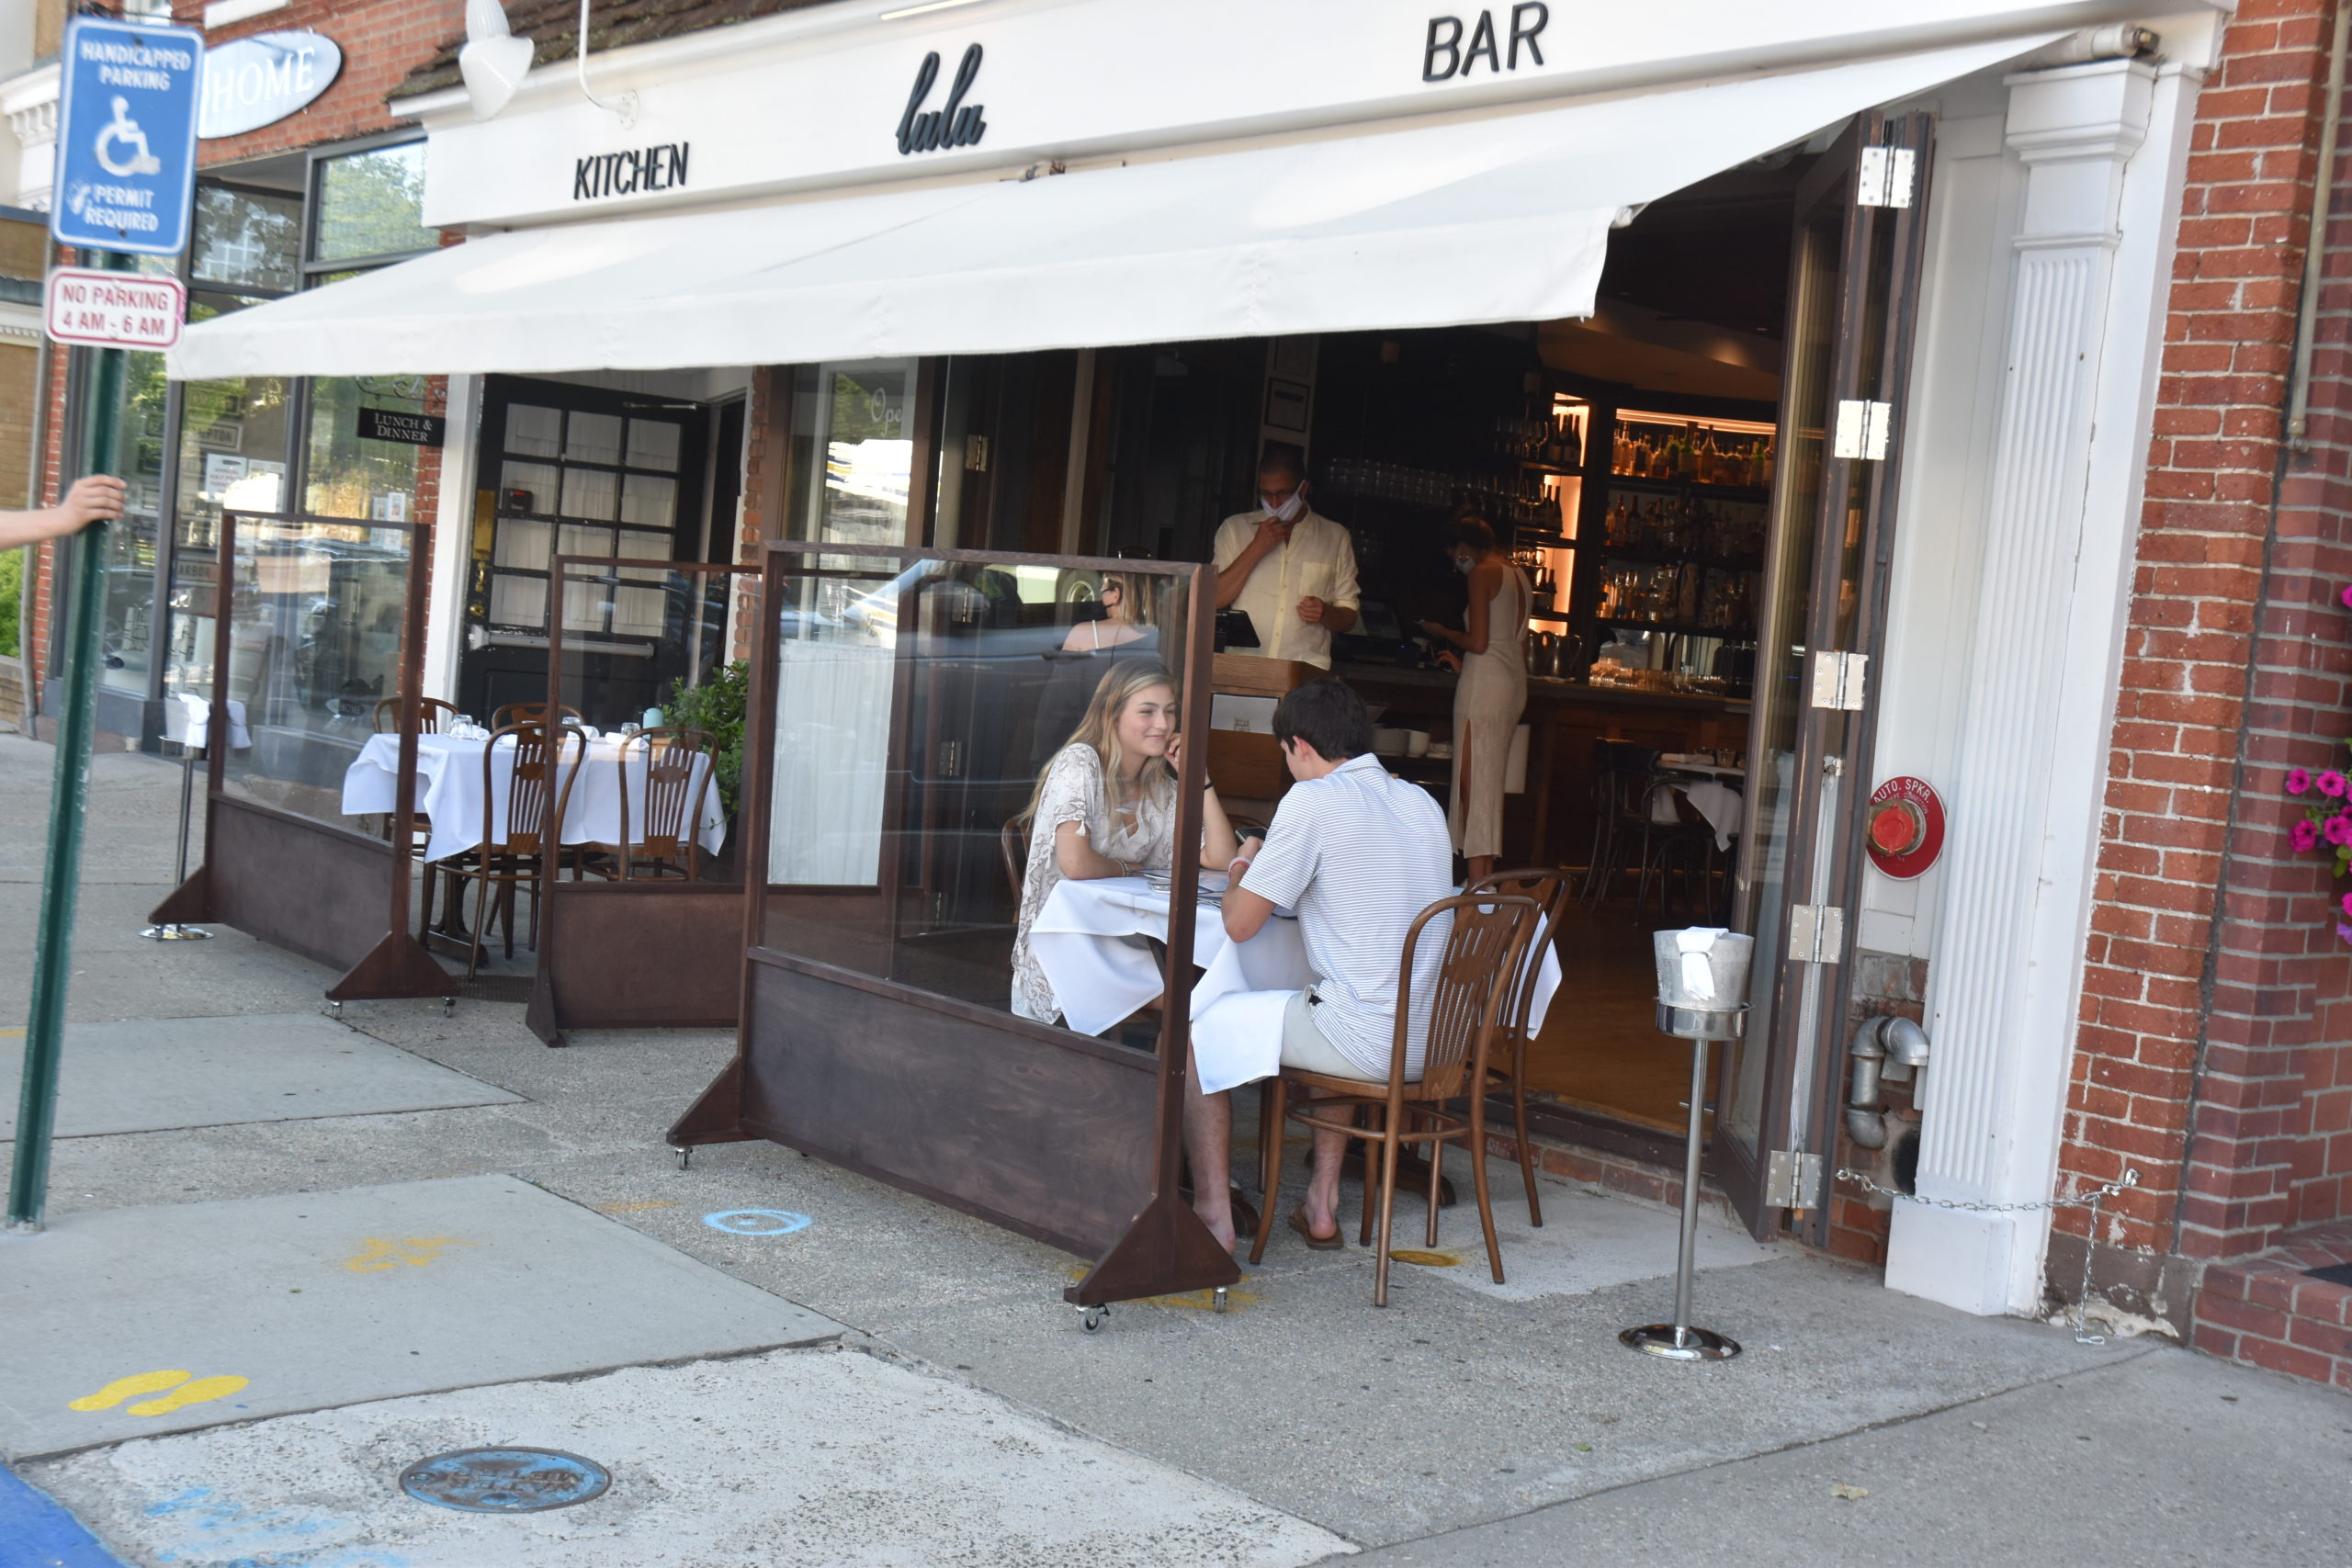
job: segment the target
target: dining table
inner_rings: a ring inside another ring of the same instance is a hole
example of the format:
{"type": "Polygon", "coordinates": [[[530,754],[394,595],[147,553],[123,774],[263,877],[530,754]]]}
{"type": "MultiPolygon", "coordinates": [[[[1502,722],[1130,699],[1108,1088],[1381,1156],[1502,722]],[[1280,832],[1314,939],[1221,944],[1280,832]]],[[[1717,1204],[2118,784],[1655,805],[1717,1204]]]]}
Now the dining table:
{"type": "MultiPolygon", "coordinates": [[[[424,858],[433,863],[463,853],[483,841],[484,756],[492,742],[487,736],[425,734],[417,736],[415,809],[431,823],[424,858]]],[[[561,773],[574,773],[558,839],[564,845],[622,842],[623,737],[589,737],[581,749],[566,743],[561,773]]],[[[385,732],[370,736],[345,773],[340,810],[346,816],[387,814],[396,809],[401,736],[385,732]]],[[[700,794],[702,812],[693,836],[707,852],[717,852],[724,844],[728,823],[717,789],[703,787],[710,764],[707,756],[695,756],[693,785],[700,794]]],[[[628,842],[643,842],[648,754],[642,746],[629,752],[627,780],[628,842]]],[[[503,840],[514,743],[509,737],[491,759],[493,839],[503,840]]]]}
{"type": "MultiPolygon", "coordinates": [[[[1655,772],[1703,818],[1714,834],[1717,851],[1727,851],[1743,828],[1745,768],[1714,763],[1711,757],[1666,753],[1658,757],[1655,772]]],[[[1657,818],[1663,822],[1677,819],[1673,815],[1657,818]]]]}
{"type": "MultiPolygon", "coordinates": [[[[1165,987],[1159,962],[1146,939],[1166,940],[1173,903],[1169,889],[1156,879],[1135,876],[1058,882],[1030,928],[1030,950],[1052,987],[1068,1028],[1099,1036],[1161,994],[1165,987]]],[[[1190,1010],[1193,1055],[1204,1092],[1213,1093],[1271,1076],[1278,1069],[1283,1007],[1291,995],[1315,982],[1298,920],[1280,909],[1247,942],[1234,942],[1225,932],[1220,902],[1227,875],[1204,871],[1194,909],[1194,963],[1202,969],[1192,988],[1190,1010]]],[[[1539,1028],[1562,976],[1548,931],[1541,931],[1531,956],[1540,964],[1530,1016],[1530,1031],[1539,1028]]]]}

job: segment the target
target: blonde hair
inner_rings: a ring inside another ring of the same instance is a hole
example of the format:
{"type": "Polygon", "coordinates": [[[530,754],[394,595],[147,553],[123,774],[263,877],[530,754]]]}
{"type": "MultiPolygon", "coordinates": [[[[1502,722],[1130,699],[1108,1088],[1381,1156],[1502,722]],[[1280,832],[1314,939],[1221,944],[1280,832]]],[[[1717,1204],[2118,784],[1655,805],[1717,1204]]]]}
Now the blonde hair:
{"type": "Polygon", "coordinates": [[[1111,571],[1102,573],[1101,586],[1107,587],[1116,583],[1122,592],[1122,609],[1125,620],[1140,626],[1156,626],[1155,598],[1148,586],[1154,580],[1138,574],[1122,571],[1111,571]]]}
{"type": "MultiPolygon", "coordinates": [[[[1101,680],[1076,730],[1047,763],[1016,822],[1033,821],[1045,787],[1045,778],[1064,750],[1080,744],[1092,749],[1101,763],[1103,801],[1106,816],[1117,813],[1116,782],[1125,752],[1118,736],[1118,720],[1126,705],[1142,692],[1159,685],[1178,693],[1178,683],[1169,670],[1157,660],[1130,659],[1115,661],[1101,680]]],[[[1164,757],[1147,760],[1137,777],[1145,796],[1162,802],[1173,799],[1178,777],[1164,757]]]]}

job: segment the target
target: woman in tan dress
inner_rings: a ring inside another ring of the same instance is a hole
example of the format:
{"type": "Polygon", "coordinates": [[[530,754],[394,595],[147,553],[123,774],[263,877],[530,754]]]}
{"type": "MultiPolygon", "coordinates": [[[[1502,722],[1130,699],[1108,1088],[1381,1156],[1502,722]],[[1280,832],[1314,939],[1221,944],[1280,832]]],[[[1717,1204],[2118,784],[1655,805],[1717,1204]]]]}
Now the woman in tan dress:
{"type": "Polygon", "coordinates": [[[1457,631],[1432,621],[1420,622],[1421,630],[1453,646],[1440,660],[1460,671],[1453,709],[1453,769],[1448,825],[1473,881],[1492,872],[1500,850],[1506,767],[1513,737],[1525,705],[1527,687],[1526,627],[1532,592],[1522,572],[1500,552],[1487,523],[1467,513],[1451,524],[1450,556],[1469,580],[1465,629],[1457,631]]]}

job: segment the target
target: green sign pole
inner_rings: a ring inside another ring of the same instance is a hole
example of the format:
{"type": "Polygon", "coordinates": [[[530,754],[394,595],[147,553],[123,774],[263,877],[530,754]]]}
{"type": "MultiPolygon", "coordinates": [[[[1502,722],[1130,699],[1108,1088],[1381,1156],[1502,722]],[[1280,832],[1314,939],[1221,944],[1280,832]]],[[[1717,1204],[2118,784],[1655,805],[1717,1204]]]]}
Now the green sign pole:
{"type": "MultiPolygon", "coordinates": [[[[88,787],[106,592],[108,525],[100,522],[83,530],[71,546],[62,703],[59,713],[48,841],[9,1191],[7,1226],[11,1231],[39,1231],[45,1210],[88,787]]],[[[83,411],[83,475],[114,472],[126,367],[124,350],[99,349],[83,411]]]]}

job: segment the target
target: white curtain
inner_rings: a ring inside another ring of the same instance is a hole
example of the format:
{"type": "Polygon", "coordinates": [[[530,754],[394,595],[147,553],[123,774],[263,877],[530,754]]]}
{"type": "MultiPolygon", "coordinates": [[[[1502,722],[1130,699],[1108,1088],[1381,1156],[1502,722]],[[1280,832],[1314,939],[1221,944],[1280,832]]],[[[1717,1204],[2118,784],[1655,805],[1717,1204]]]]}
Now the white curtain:
{"type": "Polygon", "coordinates": [[[872,886],[879,882],[886,776],[893,717],[892,689],[895,652],[851,633],[857,640],[786,640],[778,671],[769,876],[772,885],[872,886]]]}

